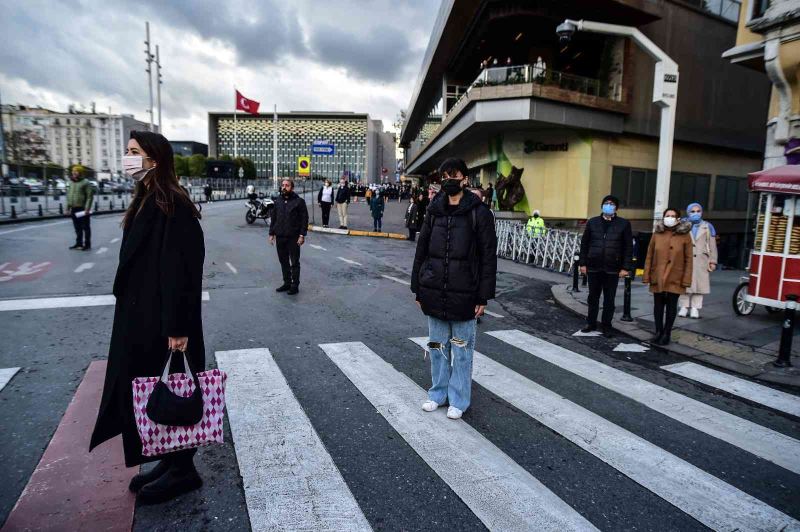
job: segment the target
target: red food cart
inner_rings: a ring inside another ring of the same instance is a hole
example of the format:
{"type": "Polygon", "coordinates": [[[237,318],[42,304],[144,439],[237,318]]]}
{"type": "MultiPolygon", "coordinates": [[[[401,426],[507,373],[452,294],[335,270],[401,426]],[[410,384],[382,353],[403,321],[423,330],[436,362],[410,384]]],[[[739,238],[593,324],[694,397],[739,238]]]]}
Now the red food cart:
{"type": "Polygon", "coordinates": [[[788,294],[800,297],[800,166],[788,165],[749,174],[748,185],[751,191],[759,193],[754,249],[751,253],[748,279],[734,296],[734,309],[740,314],[749,314],[755,305],[764,305],[770,310],[785,309],[788,294]]]}

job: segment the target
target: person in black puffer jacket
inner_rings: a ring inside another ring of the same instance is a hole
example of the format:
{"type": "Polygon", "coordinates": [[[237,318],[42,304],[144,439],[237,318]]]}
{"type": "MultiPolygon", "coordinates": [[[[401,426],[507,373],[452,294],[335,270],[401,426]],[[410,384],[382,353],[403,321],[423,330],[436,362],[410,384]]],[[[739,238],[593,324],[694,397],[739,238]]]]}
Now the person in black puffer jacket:
{"type": "Polygon", "coordinates": [[[596,330],[600,295],[603,294],[602,332],[607,338],[612,335],[611,325],[615,308],[615,298],[619,280],[628,276],[632,266],[633,235],[630,222],[620,217],[616,213],[620,202],[615,196],[607,195],[602,201],[602,215],[589,219],[581,240],[579,263],[581,273],[588,276],[589,291],[587,325],[581,332],[588,333],[596,330]]]}
{"type": "Polygon", "coordinates": [[[422,223],[413,266],[411,288],[415,294],[417,303],[429,320],[429,350],[431,357],[432,386],[422,407],[426,411],[432,411],[449,402],[448,417],[457,420],[470,405],[472,361],[476,330],[476,319],[483,314],[488,300],[494,298],[497,268],[495,227],[493,214],[477,195],[465,190],[467,169],[465,163],[458,159],[448,159],[441,166],[442,190],[432,201],[422,223]]]}

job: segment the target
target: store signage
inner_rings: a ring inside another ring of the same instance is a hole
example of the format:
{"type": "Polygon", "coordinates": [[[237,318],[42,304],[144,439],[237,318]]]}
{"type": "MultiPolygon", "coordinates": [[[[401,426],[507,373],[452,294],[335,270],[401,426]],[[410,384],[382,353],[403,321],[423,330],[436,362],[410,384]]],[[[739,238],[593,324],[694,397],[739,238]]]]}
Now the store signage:
{"type": "Polygon", "coordinates": [[[538,151],[568,151],[569,143],[567,142],[555,144],[549,144],[541,142],[537,142],[528,140],[524,142],[524,153],[530,153],[538,151]]]}

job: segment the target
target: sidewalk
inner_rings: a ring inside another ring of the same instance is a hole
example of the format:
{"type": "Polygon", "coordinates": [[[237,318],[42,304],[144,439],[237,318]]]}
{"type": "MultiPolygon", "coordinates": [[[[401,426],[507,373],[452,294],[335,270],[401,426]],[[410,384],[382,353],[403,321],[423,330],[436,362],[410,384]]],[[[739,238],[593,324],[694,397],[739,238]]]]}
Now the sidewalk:
{"type": "MultiPolygon", "coordinates": [[[[382,232],[389,233],[408,234],[405,224],[405,214],[409,204],[408,199],[401,202],[395,200],[389,200],[385,205],[384,215],[382,219],[382,232]]],[[[373,231],[373,222],[368,204],[360,197],[358,203],[351,202],[348,209],[348,229],[359,231],[373,231]]],[[[315,226],[322,226],[321,210],[314,197],[313,213],[312,204],[308,203],[309,223],[315,226]]],[[[340,227],[335,205],[331,210],[329,225],[333,229],[340,227]]]]}
{"type": "MultiPolygon", "coordinates": [[[[732,295],[744,272],[737,270],[728,270],[712,273],[712,293],[705,298],[701,319],[677,318],[673,334],[673,343],[665,348],[670,351],[752,377],[772,382],[800,386],[800,327],[795,332],[795,340],[792,351],[792,368],[775,368],[771,363],[776,359],[781,331],[782,313],[768,314],[765,308],[758,306],[750,316],[739,316],[734,313],[732,305],[732,295]]],[[[632,323],[621,321],[624,293],[621,281],[617,294],[614,328],[641,341],[647,341],[654,333],[654,321],[652,313],[652,296],[639,277],[632,283],[631,308],[632,323]]],[[[571,280],[565,277],[563,282],[552,287],[553,294],[557,302],[579,314],[586,315],[588,288],[581,286],[578,293],[571,292],[571,280]]]]}

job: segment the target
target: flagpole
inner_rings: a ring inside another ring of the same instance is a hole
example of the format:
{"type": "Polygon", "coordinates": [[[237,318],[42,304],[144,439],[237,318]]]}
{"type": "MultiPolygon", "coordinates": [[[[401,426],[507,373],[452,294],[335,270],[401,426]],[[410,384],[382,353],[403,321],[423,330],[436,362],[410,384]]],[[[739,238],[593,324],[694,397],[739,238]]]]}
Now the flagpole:
{"type": "MultiPolygon", "coordinates": [[[[237,100],[234,109],[234,159],[238,158],[238,137],[237,116],[237,110],[239,102],[237,100]]],[[[237,90],[234,84],[235,94],[238,100],[237,90]]]]}
{"type": "Polygon", "coordinates": [[[277,113],[277,106],[275,103],[274,107],[273,122],[273,166],[274,186],[274,190],[278,190],[278,172],[277,151],[278,147],[277,142],[278,137],[277,128],[277,122],[278,118],[277,113]]]}

